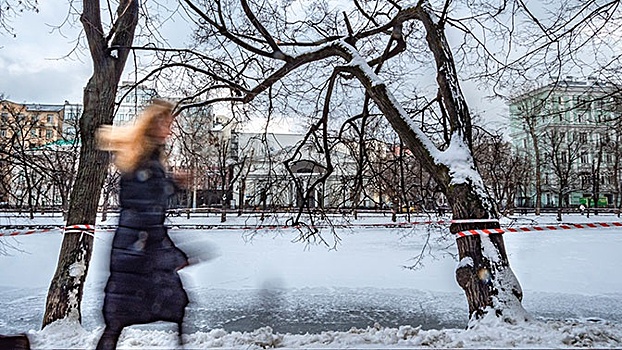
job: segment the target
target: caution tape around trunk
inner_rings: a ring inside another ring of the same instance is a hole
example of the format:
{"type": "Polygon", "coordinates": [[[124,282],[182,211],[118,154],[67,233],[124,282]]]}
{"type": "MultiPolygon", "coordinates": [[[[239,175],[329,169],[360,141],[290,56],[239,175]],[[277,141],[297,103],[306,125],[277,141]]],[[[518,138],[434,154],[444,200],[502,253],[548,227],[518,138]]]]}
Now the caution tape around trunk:
{"type": "Polygon", "coordinates": [[[553,231],[577,229],[594,228],[601,228],[622,227],[622,223],[618,222],[601,222],[597,223],[567,224],[540,226],[531,226],[514,228],[510,227],[504,228],[475,230],[467,230],[456,233],[457,238],[461,237],[479,235],[502,234],[508,232],[518,232],[541,231],[553,231]]]}

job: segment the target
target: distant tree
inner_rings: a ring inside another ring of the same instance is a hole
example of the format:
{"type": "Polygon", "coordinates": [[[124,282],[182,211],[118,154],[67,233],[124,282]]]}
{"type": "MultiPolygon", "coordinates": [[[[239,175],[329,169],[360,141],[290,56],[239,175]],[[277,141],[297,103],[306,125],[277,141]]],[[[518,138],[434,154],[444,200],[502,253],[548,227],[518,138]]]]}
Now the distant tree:
{"type": "Polygon", "coordinates": [[[60,123],[52,127],[47,121],[48,112],[28,110],[26,105],[19,104],[4,100],[0,100],[0,109],[2,113],[0,144],[0,155],[3,160],[2,173],[2,186],[4,194],[7,200],[16,205],[18,210],[27,210],[32,219],[35,211],[44,210],[53,206],[57,206],[60,199],[60,209],[66,210],[69,196],[69,192],[73,183],[77,158],[77,142],[68,142],[61,137],[60,123]]]}
{"type": "Polygon", "coordinates": [[[505,140],[503,135],[478,129],[474,144],[474,153],[477,164],[486,185],[501,212],[505,214],[509,214],[513,212],[519,184],[527,182],[529,177],[528,164],[519,156],[515,154],[510,143],[505,140]]]}
{"type": "Polygon", "coordinates": [[[24,209],[28,211],[30,218],[34,218],[34,212],[37,208],[37,187],[40,177],[36,175],[31,162],[31,149],[38,144],[31,141],[38,141],[38,126],[39,120],[27,112],[25,105],[3,100],[0,104],[2,116],[2,136],[1,141],[3,146],[0,150],[4,157],[6,170],[5,183],[6,194],[11,198],[10,202],[14,203],[20,211],[24,209]],[[37,138],[32,138],[34,133],[37,138]]]}
{"type": "Polygon", "coordinates": [[[558,201],[557,206],[557,220],[562,221],[562,209],[569,206],[570,202],[568,196],[571,191],[578,188],[577,182],[579,175],[576,171],[577,161],[581,156],[585,154],[585,151],[575,135],[556,128],[551,128],[545,133],[543,142],[546,150],[544,155],[547,162],[552,170],[554,177],[554,181],[549,184],[556,192],[558,201]]]}
{"type": "Polygon", "coordinates": [[[173,151],[176,156],[172,161],[176,170],[184,171],[188,173],[188,182],[185,197],[187,201],[186,205],[188,209],[194,209],[199,205],[197,196],[199,191],[204,190],[207,182],[207,175],[210,168],[214,163],[214,149],[210,144],[214,114],[210,106],[193,109],[188,109],[177,116],[171,142],[173,151]]]}
{"type": "Polygon", "coordinates": [[[549,114],[546,109],[546,97],[542,98],[534,99],[530,103],[526,101],[518,106],[518,119],[522,121],[522,125],[528,136],[528,140],[531,144],[531,148],[534,154],[528,156],[532,159],[534,173],[535,197],[533,204],[535,208],[535,214],[539,216],[541,212],[543,191],[542,178],[543,164],[542,145],[543,131],[546,126],[542,122],[549,119],[549,114]]]}
{"type": "Polygon", "coordinates": [[[225,139],[221,137],[214,137],[211,144],[214,148],[216,152],[217,175],[218,179],[217,181],[220,185],[221,201],[220,200],[221,214],[221,222],[225,222],[227,218],[227,212],[231,207],[231,202],[233,198],[233,192],[234,186],[240,179],[245,170],[246,156],[235,159],[231,153],[231,139],[225,139]]]}
{"type": "Polygon", "coordinates": [[[115,167],[111,166],[106,169],[107,173],[102,190],[102,200],[101,217],[102,221],[106,221],[111,202],[116,204],[112,206],[118,206],[116,199],[118,198],[119,190],[120,190],[119,183],[121,174],[115,167]]]}

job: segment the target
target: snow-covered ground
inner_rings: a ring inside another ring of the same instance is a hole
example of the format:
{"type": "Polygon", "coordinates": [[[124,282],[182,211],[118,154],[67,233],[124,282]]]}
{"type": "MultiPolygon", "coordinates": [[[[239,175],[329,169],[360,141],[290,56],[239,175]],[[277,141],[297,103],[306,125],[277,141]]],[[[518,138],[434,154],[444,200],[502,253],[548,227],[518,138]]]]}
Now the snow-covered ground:
{"type": "MultiPolygon", "coordinates": [[[[336,229],[340,241],[334,250],[322,245],[297,242],[298,234],[294,229],[268,229],[256,231],[237,228],[215,229],[188,229],[186,225],[218,225],[218,216],[198,218],[172,217],[171,237],[192,255],[207,261],[188,267],[181,273],[191,298],[186,321],[185,348],[261,348],[266,346],[297,348],[408,348],[416,347],[451,348],[499,348],[622,347],[622,232],[622,228],[579,229],[504,234],[512,267],[524,290],[524,306],[533,317],[533,321],[515,325],[488,324],[465,330],[467,319],[466,299],[454,279],[456,244],[443,225],[418,224],[403,228],[386,228],[375,224],[389,222],[387,217],[367,217],[349,221],[349,227],[336,229]],[[404,268],[414,264],[422,250],[426,254],[419,269],[404,268]]],[[[0,334],[26,332],[34,348],[94,348],[103,326],[100,311],[112,232],[103,230],[96,233],[95,247],[82,306],[83,325],[59,322],[39,331],[49,281],[54,271],[62,237],[58,231],[0,238],[0,302],[0,334]]],[[[156,348],[168,349],[176,345],[176,336],[172,325],[160,323],[127,328],[120,340],[119,349],[156,348]]],[[[63,223],[60,217],[40,217],[33,221],[13,216],[0,216],[0,225],[16,225],[63,223]]],[[[552,216],[533,217],[517,216],[514,220],[504,219],[502,224],[515,226],[557,224],[552,216]]],[[[614,215],[591,216],[572,215],[564,217],[564,222],[619,222],[614,215]]],[[[255,218],[231,218],[226,224],[239,227],[256,224],[255,218]]],[[[335,238],[326,231],[324,237],[331,246],[335,238]]],[[[411,220],[426,221],[432,218],[420,217],[411,220]]],[[[277,223],[268,218],[263,224],[277,223]]]]}

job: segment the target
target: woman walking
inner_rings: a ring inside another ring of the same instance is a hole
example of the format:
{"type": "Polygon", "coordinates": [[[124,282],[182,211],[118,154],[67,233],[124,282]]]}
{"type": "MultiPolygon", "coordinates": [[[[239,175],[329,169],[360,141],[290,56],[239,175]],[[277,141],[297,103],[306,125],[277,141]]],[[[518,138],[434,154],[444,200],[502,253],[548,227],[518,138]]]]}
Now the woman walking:
{"type": "Polygon", "coordinates": [[[113,152],[113,162],[121,173],[119,202],[121,208],[118,225],[113,239],[110,260],[110,275],[106,284],[103,314],[106,326],[97,346],[97,350],[114,349],[124,327],[158,321],[167,321],[177,323],[181,345],[182,324],[188,299],[177,271],[188,264],[187,256],[173,244],[164,225],[165,215],[169,198],[176,192],[176,184],[166,174],[162,159],[164,145],[171,132],[173,104],[156,99],[139,117],[134,125],[126,127],[107,126],[100,129],[97,135],[100,149],[113,152]]]}

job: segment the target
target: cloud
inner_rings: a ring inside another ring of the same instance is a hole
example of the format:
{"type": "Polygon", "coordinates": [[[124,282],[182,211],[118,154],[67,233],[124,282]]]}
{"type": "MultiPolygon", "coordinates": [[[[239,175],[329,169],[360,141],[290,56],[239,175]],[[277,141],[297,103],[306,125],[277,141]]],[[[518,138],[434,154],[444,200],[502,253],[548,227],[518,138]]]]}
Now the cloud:
{"type": "Polygon", "coordinates": [[[66,100],[73,102],[81,101],[83,88],[91,74],[91,67],[90,60],[85,59],[81,62],[76,57],[71,59],[66,57],[74,48],[75,40],[79,34],[79,28],[68,26],[63,27],[63,31],[52,30],[53,26],[57,26],[65,19],[68,10],[67,3],[61,0],[49,0],[41,3],[39,13],[25,13],[21,16],[14,19],[12,23],[17,37],[0,34],[0,94],[4,94],[6,98],[16,102],[41,103],[62,103],[66,100]]]}

